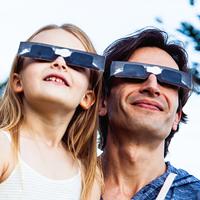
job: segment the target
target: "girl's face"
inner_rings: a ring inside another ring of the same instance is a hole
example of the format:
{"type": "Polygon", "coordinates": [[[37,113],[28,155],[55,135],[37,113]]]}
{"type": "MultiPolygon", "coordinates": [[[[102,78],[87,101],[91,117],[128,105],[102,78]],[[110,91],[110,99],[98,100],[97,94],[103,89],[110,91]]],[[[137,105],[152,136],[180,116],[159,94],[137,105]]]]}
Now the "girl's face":
{"type": "MultiPolygon", "coordinates": [[[[70,112],[74,112],[78,105],[80,104],[84,109],[88,109],[94,102],[95,98],[93,91],[88,89],[89,87],[89,82],[90,72],[88,69],[72,68],[67,65],[61,56],[52,62],[40,61],[29,58],[24,58],[23,67],[20,74],[14,74],[13,79],[14,92],[23,93],[23,101],[28,105],[33,107],[46,109],[50,111],[57,109],[59,109],[70,112]]],[[[68,32],[61,29],[53,29],[41,32],[34,37],[30,42],[35,42],[48,44],[58,46],[74,49],[85,51],[85,49],[83,45],[75,36],[68,32]]]]}

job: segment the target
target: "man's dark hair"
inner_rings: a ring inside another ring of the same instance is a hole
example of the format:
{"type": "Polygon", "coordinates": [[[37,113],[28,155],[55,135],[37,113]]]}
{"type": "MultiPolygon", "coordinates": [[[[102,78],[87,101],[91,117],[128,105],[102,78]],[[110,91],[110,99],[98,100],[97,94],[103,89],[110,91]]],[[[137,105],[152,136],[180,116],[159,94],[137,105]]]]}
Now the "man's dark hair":
{"type": "MultiPolygon", "coordinates": [[[[175,61],[178,66],[180,71],[188,72],[187,62],[188,62],[186,50],[182,46],[175,41],[168,42],[168,34],[161,30],[154,28],[146,28],[148,29],[143,29],[127,37],[119,39],[114,42],[105,49],[104,54],[106,57],[106,63],[103,80],[103,97],[109,96],[110,92],[110,84],[108,80],[110,71],[110,66],[112,61],[128,61],[128,60],[135,50],[144,47],[156,47],[161,49],[168,53],[175,61]]],[[[187,115],[181,110],[186,103],[191,93],[187,90],[180,88],[179,91],[179,103],[178,107],[177,112],[182,111],[181,121],[181,122],[186,123],[187,119],[187,115]]],[[[100,126],[100,149],[104,149],[106,142],[108,123],[108,117],[104,116],[99,118],[100,126]]],[[[170,134],[165,140],[164,158],[167,155],[170,142],[172,138],[179,128],[179,124],[176,131],[171,130],[170,134]]]]}

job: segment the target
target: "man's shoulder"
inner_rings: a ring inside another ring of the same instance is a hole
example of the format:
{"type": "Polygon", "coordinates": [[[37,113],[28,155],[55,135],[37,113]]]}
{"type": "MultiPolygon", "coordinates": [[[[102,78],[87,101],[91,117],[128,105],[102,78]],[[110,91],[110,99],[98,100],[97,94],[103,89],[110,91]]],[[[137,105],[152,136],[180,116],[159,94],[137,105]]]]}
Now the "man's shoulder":
{"type": "Polygon", "coordinates": [[[192,191],[196,190],[200,191],[200,180],[196,177],[190,174],[186,171],[182,169],[179,169],[180,174],[177,174],[177,176],[174,182],[173,186],[177,187],[181,189],[182,187],[185,191],[187,189],[191,191],[194,190],[192,191]]]}
{"type": "Polygon", "coordinates": [[[198,196],[200,192],[200,180],[190,174],[186,171],[182,169],[178,169],[173,166],[168,162],[166,163],[167,167],[167,171],[162,175],[154,180],[149,184],[142,188],[132,199],[149,199],[147,200],[155,199],[158,195],[159,192],[163,186],[166,180],[166,179],[170,173],[175,173],[176,175],[175,179],[172,184],[169,190],[165,199],[167,200],[176,199],[186,199],[188,196],[188,199],[195,200],[200,199],[198,196]]]}
{"type": "Polygon", "coordinates": [[[188,190],[188,193],[193,193],[191,192],[199,191],[200,193],[200,180],[185,170],[176,168],[171,165],[170,166],[171,170],[170,171],[176,174],[178,174],[177,175],[173,183],[171,188],[175,191],[173,192],[180,192],[186,194],[188,190]]]}

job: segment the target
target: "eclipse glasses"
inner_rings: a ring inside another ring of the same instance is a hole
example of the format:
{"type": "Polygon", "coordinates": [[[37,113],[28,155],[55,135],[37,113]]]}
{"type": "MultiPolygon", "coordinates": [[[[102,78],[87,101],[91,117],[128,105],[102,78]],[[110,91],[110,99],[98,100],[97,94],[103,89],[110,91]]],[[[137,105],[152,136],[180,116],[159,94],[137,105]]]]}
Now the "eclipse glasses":
{"type": "Polygon", "coordinates": [[[146,80],[149,76],[150,74],[154,74],[159,82],[180,88],[180,87],[186,89],[192,89],[192,77],[190,73],[188,73],[171,68],[152,64],[148,64],[133,62],[127,62],[113,61],[110,68],[110,77],[127,78],[141,80],[146,80]]]}
{"type": "Polygon", "coordinates": [[[62,56],[64,59],[67,65],[76,67],[87,68],[89,69],[103,71],[104,69],[105,61],[105,57],[103,56],[78,50],[55,46],[47,44],[31,42],[20,42],[20,45],[18,51],[18,56],[26,57],[39,60],[50,61],[54,61],[57,57],[62,56]]]}

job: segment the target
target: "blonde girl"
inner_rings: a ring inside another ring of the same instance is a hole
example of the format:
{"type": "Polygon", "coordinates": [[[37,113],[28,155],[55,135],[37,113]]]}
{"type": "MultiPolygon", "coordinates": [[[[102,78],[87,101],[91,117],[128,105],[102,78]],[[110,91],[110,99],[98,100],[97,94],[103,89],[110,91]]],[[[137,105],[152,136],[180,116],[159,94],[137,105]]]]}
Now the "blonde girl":
{"type": "Polygon", "coordinates": [[[14,61],[6,88],[0,104],[0,199],[9,200],[25,199],[28,200],[77,200],[99,199],[100,194],[101,178],[97,165],[96,148],[96,137],[98,102],[101,87],[100,84],[101,73],[104,63],[104,57],[97,55],[95,50],[88,36],[80,29],[74,25],[70,24],[65,24],[61,26],[53,25],[45,26],[32,35],[26,42],[21,42],[17,55],[14,61]]]}

